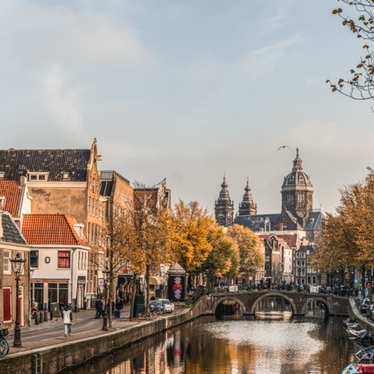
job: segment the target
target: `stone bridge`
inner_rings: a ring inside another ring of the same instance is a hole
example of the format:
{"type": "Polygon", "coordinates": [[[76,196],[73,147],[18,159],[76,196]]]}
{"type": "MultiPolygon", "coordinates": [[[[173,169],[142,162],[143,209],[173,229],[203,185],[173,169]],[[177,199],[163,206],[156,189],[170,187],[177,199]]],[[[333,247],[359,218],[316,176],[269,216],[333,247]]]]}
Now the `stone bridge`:
{"type": "Polygon", "coordinates": [[[349,299],[347,298],[333,295],[321,294],[313,294],[293,291],[273,290],[255,290],[253,291],[219,293],[210,294],[210,313],[215,314],[217,306],[225,300],[229,300],[236,301],[240,306],[243,315],[252,316],[255,314],[256,305],[262,300],[268,297],[279,297],[288,301],[291,307],[294,316],[304,316],[307,310],[307,305],[310,300],[314,300],[320,302],[325,308],[328,316],[349,316],[349,299]]]}

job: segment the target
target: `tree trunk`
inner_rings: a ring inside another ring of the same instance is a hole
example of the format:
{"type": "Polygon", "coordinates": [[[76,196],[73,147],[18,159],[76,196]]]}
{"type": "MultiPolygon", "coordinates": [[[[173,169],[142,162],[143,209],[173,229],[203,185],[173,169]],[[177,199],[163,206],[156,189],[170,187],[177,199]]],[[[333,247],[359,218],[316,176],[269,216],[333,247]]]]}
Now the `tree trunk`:
{"type": "Polygon", "coordinates": [[[145,312],[149,312],[148,308],[149,306],[150,295],[149,291],[150,275],[150,266],[147,262],[145,274],[145,312]]]}
{"type": "Polygon", "coordinates": [[[103,318],[103,323],[102,330],[107,331],[108,329],[108,307],[107,309],[108,303],[108,283],[106,278],[104,286],[104,299],[103,318]]]}
{"type": "Polygon", "coordinates": [[[135,273],[133,278],[131,286],[130,305],[130,314],[129,318],[130,320],[134,318],[135,301],[137,288],[137,282],[135,273]]]}
{"type": "Polygon", "coordinates": [[[113,290],[113,277],[111,273],[110,275],[109,284],[108,295],[108,307],[109,305],[108,314],[108,322],[109,328],[112,328],[112,314],[113,290]]]}

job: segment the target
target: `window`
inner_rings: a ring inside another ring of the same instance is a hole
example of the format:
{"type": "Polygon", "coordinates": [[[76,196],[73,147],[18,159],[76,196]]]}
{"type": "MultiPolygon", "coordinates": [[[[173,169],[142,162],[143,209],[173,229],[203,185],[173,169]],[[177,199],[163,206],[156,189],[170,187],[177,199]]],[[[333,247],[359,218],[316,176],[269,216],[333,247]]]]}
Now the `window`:
{"type": "Polygon", "coordinates": [[[10,275],[11,273],[11,264],[10,260],[11,256],[11,252],[8,250],[4,250],[3,253],[3,273],[7,275],[10,275]]]}
{"type": "Polygon", "coordinates": [[[31,251],[30,252],[30,267],[38,268],[39,256],[39,251],[37,250],[33,250],[31,251]]]}
{"type": "Polygon", "coordinates": [[[58,251],[58,268],[70,268],[70,251],[58,251]]]}
{"type": "Polygon", "coordinates": [[[38,308],[40,311],[43,307],[44,301],[43,283],[35,283],[33,284],[34,292],[34,301],[38,304],[38,308]]]}
{"type": "Polygon", "coordinates": [[[47,181],[48,179],[48,172],[29,172],[28,175],[28,180],[33,181],[47,181]]]}
{"type": "Polygon", "coordinates": [[[70,180],[70,173],[68,172],[64,172],[63,175],[63,180],[70,180]]]}
{"type": "Polygon", "coordinates": [[[4,171],[0,171],[0,178],[3,179],[4,179],[5,175],[5,172],[4,171]]]}

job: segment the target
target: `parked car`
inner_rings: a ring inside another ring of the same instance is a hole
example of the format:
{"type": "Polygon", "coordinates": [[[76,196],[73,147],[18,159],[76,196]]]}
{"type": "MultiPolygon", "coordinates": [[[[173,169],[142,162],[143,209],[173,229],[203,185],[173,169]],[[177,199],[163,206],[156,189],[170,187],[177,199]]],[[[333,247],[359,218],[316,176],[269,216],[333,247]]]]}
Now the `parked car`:
{"type": "Polygon", "coordinates": [[[151,300],[149,303],[149,311],[152,313],[162,313],[163,311],[163,304],[159,301],[161,300],[151,300]]]}
{"type": "Polygon", "coordinates": [[[168,299],[159,299],[156,301],[159,301],[161,303],[162,307],[162,311],[165,313],[172,313],[174,311],[175,307],[173,303],[168,299]]]}

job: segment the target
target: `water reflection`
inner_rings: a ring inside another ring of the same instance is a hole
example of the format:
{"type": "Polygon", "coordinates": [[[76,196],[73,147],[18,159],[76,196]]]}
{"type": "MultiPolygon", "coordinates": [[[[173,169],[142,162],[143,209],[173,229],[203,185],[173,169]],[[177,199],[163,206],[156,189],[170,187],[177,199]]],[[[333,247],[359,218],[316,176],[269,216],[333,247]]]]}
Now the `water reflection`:
{"type": "Polygon", "coordinates": [[[213,373],[218,374],[304,374],[308,373],[319,374],[338,374],[349,360],[353,348],[348,341],[344,339],[340,320],[330,319],[327,323],[307,321],[278,322],[264,321],[235,321],[213,322],[205,320],[199,320],[170,332],[153,337],[131,347],[114,353],[81,368],[67,373],[76,374],[91,373],[110,374],[174,374],[178,373],[199,374],[213,373]]]}

